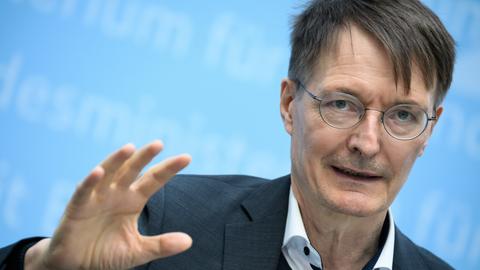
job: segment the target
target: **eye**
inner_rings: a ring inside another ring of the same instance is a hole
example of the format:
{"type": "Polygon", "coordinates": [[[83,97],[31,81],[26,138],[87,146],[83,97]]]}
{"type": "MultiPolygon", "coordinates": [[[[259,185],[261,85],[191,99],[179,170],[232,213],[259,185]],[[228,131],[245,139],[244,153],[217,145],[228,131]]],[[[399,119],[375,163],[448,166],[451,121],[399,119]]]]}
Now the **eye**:
{"type": "Polygon", "coordinates": [[[346,108],[347,108],[347,101],[343,100],[335,100],[334,102],[333,100],[335,108],[342,110],[346,108]]]}
{"type": "Polygon", "coordinates": [[[395,118],[400,121],[411,121],[414,117],[412,113],[408,111],[404,110],[399,110],[395,112],[395,118]]]}
{"type": "Polygon", "coordinates": [[[344,99],[336,99],[326,102],[326,104],[324,106],[330,110],[338,111],[340,112],[357,111],[357,106],[351,101],[344,99]]]}
{"type": "Polygon", "coordinates": [[[422,122],[425,115],[424,114],[422,110],[415,107],[407,106],[400,106],[391,110],[386,113],[386,117],[394,124],[399,125],[403,125],[407,124],[409,125],[413,124],[415,125],[422,122]]]}

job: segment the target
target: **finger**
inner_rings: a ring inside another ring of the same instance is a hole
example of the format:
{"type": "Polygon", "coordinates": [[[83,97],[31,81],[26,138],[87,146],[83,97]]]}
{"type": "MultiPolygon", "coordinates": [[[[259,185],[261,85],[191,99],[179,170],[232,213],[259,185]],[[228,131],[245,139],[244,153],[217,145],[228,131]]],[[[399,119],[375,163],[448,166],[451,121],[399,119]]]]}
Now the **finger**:
{"type": "Polygon", "coordinates": [[[163,149],[163,145],[161,141],[156,140],[151,143],[147,145],[133,154],[122,166],[120,174],[113,180],[117,186],[122,187],[128,187],[137,177],[143,168],[163,149]]]}
{"type": "Polygon", "coordinates": [[[103,180],[97,184],[97,191],[101,193],[110,185],[114,175],[122,165],[125,161],[129,159],[135,151],[135,146],[132,144],[126,144],[118,150],[112,154],[105,160],[99,165],[105,170],[105,176],[103,180]]]}
{"type": "Polygon", "coordinates": [[[143,254],[149,254],[152,258],[145,258],[148,262],[156,259],[163,258],[177,254],[185,251],[191,247],[192,243],[192,238],[187,234],[179,232],[173,232],[171,233],[166,233],[161,235],[155,236],[145,236],[144,239],[145,241],[144,245],[147,251],[143,254]]]}
{"type": "Polygon", "coordinates": [[[132,189],[133,189],[139,192],[148,199],[154,193],[160,189],[167,181],[190,163],[191,159],[190,155],[186,154],[175,156],[167,159],[161,162],[153,167],[148,171],[137,181],[132,185],[132,189]]]}
{"type": "Polygon", "coordinates": [[[73,195],[71,199],[71,204],[78,206],[84,204],[89,198],[97,183],[102,180],[102,179],[105,175],[105,172],[103,168],[99,166],[96,166],[91,172],[79,185],[73,195]]]}

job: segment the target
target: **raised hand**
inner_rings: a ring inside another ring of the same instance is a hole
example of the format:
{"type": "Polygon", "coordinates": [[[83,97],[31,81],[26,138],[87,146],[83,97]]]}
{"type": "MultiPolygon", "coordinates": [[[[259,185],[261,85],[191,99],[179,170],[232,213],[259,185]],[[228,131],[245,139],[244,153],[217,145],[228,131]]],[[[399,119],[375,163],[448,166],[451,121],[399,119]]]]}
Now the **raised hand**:
{"type": "Polygon", "coordinates": [[[93,170],[77,188],[68,205],[61,221],[52,238],[43,240],[39,242],[27,251],[25,262],[25,269],[125,269],[140,265],[156,259],[176,254],[186,250],[191,246],[192,241],[190,237],[183,233],[168,233],[156,236],[143,236],[138,232],[137,221],[142,210],[150,196],[160,189],[167,181],[190,162],[190,157],[186,155],[174,156],[155,165],[138,178],[141,171],[162,149],[162,142],[156,141],[135,152],[134,145],[127,144],[109,157],[93,170]]]}

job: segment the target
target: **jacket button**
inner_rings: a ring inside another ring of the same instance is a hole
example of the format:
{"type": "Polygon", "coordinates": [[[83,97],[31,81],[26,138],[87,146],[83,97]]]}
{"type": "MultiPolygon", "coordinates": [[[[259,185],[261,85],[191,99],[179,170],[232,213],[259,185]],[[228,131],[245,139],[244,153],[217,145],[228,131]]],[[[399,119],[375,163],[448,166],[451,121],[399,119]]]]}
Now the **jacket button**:
{"type": "Polygon", "coordinates": [[[306,245],[304,248],[304,254],[308,256],[310,254],[310,250],[306,245]]]}

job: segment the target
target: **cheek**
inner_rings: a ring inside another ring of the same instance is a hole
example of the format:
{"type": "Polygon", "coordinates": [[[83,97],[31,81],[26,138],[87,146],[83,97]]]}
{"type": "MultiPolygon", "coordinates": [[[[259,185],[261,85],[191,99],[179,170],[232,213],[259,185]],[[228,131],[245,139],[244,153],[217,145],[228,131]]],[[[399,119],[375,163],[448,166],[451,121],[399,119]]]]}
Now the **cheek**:
{"type": "Polygon", "coordinates": [[[322,148],[323,141],[319,133],[318,128],[315,124],[319,122],[312,118],[305,115],[296,114],[295,121],[293,122],[292,139],[292,153],[300,162],[309,161],[307,159],[312,159],[311,155],[319,152],[322,148]]]}
{"type": "Polygon", "coordinates": [[[303,110],[299,109],[296,112],[293,118],[292,128],[291,145],[291,150],[293,170],[294,171],[303,176],[305,175],[305,168],[306,164],[312,162],[314,159],[315,153],[317,153],[319,149],[318,143],[322,140],[318,140],[316,132],[315,125],[318,122],[311,116],[304,114],[303,110]]]}
{"type": "Polygon", "coordinates": [[[312,117],[309,119],[297,121],[294,125],[292,136],[292,160],[297,171],[301,170],[301,175],[313,177],[318,176],[317,174],[322,173],[322,162],[323,158],[337,152],[339,152],[346,139],[344,134],[342,134],[340,130],[337,130],[325,125],[322,121],[323,120],[312,117]]]}
{"type": "Polygon", "coordinates": [[[320,116],[317,112],[315,107],[309,107],[304,104],[301,106],[296,106],[297,109],[293,118],[293,122],[292,139],[297,149],[301,149],[304,152],[317,152],[321,149],[325,149],[328,144],[328,140],[332,138],[332,132],[324,123],[320,116]]]}

